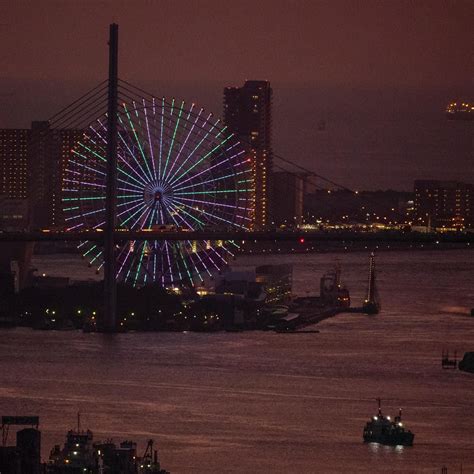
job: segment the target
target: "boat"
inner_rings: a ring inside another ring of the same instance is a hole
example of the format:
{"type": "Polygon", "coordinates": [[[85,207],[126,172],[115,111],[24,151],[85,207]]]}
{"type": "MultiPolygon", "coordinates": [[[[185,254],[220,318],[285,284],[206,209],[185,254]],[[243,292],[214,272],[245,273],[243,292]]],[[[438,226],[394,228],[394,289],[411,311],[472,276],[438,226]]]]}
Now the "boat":
{"type": "Polygon", "coordinates": [[[368,283],[367,294],[362,307],[364,313],[369,314],[377,314],[380,312],[381,306],[380,300],[376,285],[375,258],[373,251],[369,258],[369,274],[368,283]]]}
{"type": "Polygon", "coordinates": [[[49,472],[56,474],[67,470],[71,472],[94,472],[96,465],[96,456],[93,445],[93,434],[90,430],[82,431],[78,428],[77,430],[72,430],[68,431],[64,445],[62,449],[57,445],[51,450],[49,458],[49,472]]]}
{"type": "Polygon", "coordinates": [[[350,305],[350,297],[348,289],[341,283],[341,264],[337,261],[333,269],[325,273],[320,280],[320,299],[326,307],[348,308],[350,305]]]}
{"type": "Polygon", "coordinates": [[[80,413],[78,416],[77,429],[68,431],[63,449],[58,444],[51,450],[49,461],[46,467],[45,473],[50,474],[108,473],[137,474],[169,474],[167,470],[162,469],[158,460],[158,454],[154,447],[154,440],[149,440],[144,454],[141,458],[137,454],[137,444],[131,441],[124,441],[117,446],[111,439],[97,443],[93,443],[93,434],[90,430],[84,431],[80,429],[80,413]]]}
{"type": "Polygon", "coordinates": [[[380,398],[377,398],[378,404],[378,412],[365,426],[363,432],[363,440],[367,443],[375,443],[394,446],[412,446],[414,441],[414,434],[405,428],[402,422],[402,414],[400,409],[398,414],[392,422],[390,416],[384,416],[381,409],[381,402],[380,398]]]}

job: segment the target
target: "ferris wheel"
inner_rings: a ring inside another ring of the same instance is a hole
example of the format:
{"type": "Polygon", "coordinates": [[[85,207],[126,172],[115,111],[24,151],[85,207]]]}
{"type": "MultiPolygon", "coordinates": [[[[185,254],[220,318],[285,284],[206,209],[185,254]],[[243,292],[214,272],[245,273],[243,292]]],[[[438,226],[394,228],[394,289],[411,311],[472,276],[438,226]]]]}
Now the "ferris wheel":
{"type": "MultiPolygon", "coordinates": [[[[211,277],[227,263],[229,257],[233,257],[239,245],[233,241],[197,241],[185,240],[177,242],[166,240],[166,232],[171,230],[196,231],[209,229],[246,230],[250,227],[254,192],[251,162],[243,147],[213,116],[194,104],[188,106],[182,101],[149,98],[121,103],[118,114],[117,179],[117,227],[136,231],[149,229],[163,231],[163,240],[128,241],[117,248],[117,280],[137,286],[155,282],[163,287],[200,284],[206,276],[211,277]]],[[[65,170],[63,182],[63,206],[67,230],[102,229],[105,224],[107,118],[102,116],[90,125],[73,149],[65,170]]],[[[100,271],[103,266],[103,248],[94,242],[84,241],[79,246],[84,257],[100,271]]]]}

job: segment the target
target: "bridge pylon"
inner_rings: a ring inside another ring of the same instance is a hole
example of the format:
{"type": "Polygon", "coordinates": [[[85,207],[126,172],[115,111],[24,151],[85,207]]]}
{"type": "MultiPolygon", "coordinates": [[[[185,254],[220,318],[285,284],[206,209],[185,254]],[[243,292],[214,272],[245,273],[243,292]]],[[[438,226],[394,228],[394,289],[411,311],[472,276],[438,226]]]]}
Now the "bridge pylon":
{"type": "Polygon", "coordinates": [[[118,24],[110,24],[109,39],[109,64],[108,97],[107,136],[107,170],[105,211],[106,215],[104,238],[104,302],[103,331],[108,332],[115,332],[117,328],[116,319],[116,304],[117,298],[116,275],[116,257],[114,233],[116,227],[117,213],[116,197],[117,193],[117,134],[118,92],[118,24]]]}

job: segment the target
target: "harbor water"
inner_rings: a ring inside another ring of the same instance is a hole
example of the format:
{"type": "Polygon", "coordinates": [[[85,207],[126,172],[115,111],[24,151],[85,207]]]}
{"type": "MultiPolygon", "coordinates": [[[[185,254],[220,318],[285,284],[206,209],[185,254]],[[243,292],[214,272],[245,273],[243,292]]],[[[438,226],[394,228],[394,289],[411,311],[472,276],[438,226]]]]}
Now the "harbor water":
{"type": "MultiPolygon", "coordinates": [[[[474,352],[474,318],[468,315],[474,304],[474,253],[468,250],[436,251],[384,251],[377,255],[377,281],[383,307],[379,315],[343,314],[317,324],[320,333],[280,334],[271,332],[213,333],[127,333],[114,336],[74,331],[38,331],[22,328],[0,330],[0,415],[39,415],[44,458],[54,444],[62,443],[67,430],[75,427],[77,412],[81,413],[82,427],[92,429],[95,439],[136,440],[144,450],[147,438],[155,439],[163,467],[174,473],[218,473],[229,472],[270,473],[439,473],[444,465],[452,472],[474,472],[474,375],[441,368],[441,351],[474,352]],[[375,398],[380,396],[385,414],[395,415],[401,406],[405,425],[415,433],[414,447],[392,447],[362,443],[363,426],[377,408],[375,398]]],[[[293,292],[303,296],[319,292],[319,277],[339,258],[343,280],[351,291],[353,306],[361,305],[367,283],[368,254],[362,253],[240,257],[234,264],[241,268],[267,263],[293,263],[293,292]]],[[[87,277],[94,273],[73,255],[36,257],[35,265],[40,272],[87,277]]]]}

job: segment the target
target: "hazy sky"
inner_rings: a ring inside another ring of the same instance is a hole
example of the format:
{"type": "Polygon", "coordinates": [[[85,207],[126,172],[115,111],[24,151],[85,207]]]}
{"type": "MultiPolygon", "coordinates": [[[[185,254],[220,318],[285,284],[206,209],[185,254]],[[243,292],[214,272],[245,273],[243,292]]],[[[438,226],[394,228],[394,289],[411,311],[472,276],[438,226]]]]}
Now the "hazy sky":
{"type": "Polygon", "coordinates": [[[420,177],[438,177],[443,168],[442,160],[448,153],[453,178],[469,175],[473,156],[472,127],[448,134],[435,164],[430,168],[429,156],[433,156],[433,141],[443,136],[445,121],[441,114],[447,100],[462,95],[473,97],[474,57],[474,1],[378,1],[188,0],[94,1],[0,0],[0,127],[27,126],[31,120],[45,118],[106,77],[108,24],[116,21],[120,27],[120,76],[159,94],[194,100],[218,114],[222,114],[222,88],[229,84],[241,84],[246,78],[269,79],[274,89],[274,147],[277,152],[352,186],[409,188],[413,179],[420,177]],[[423,143],[410,133],[418,127],[425,129],[427,150],[423,150],[423,143]],[[315,133],[315,124],[322,119],[328,121],[327,136],[315,133]],[[368,137],[381,123],[385,124],[378,137],[379,145],[368,137]],[[430,121],[438,112],[440,120],[430,125],[430,121]],[[410,166],[401,168],[399,158],[410,166]],[[417,142],[415,148],[409,146],[410,140],[417,142]]]}

